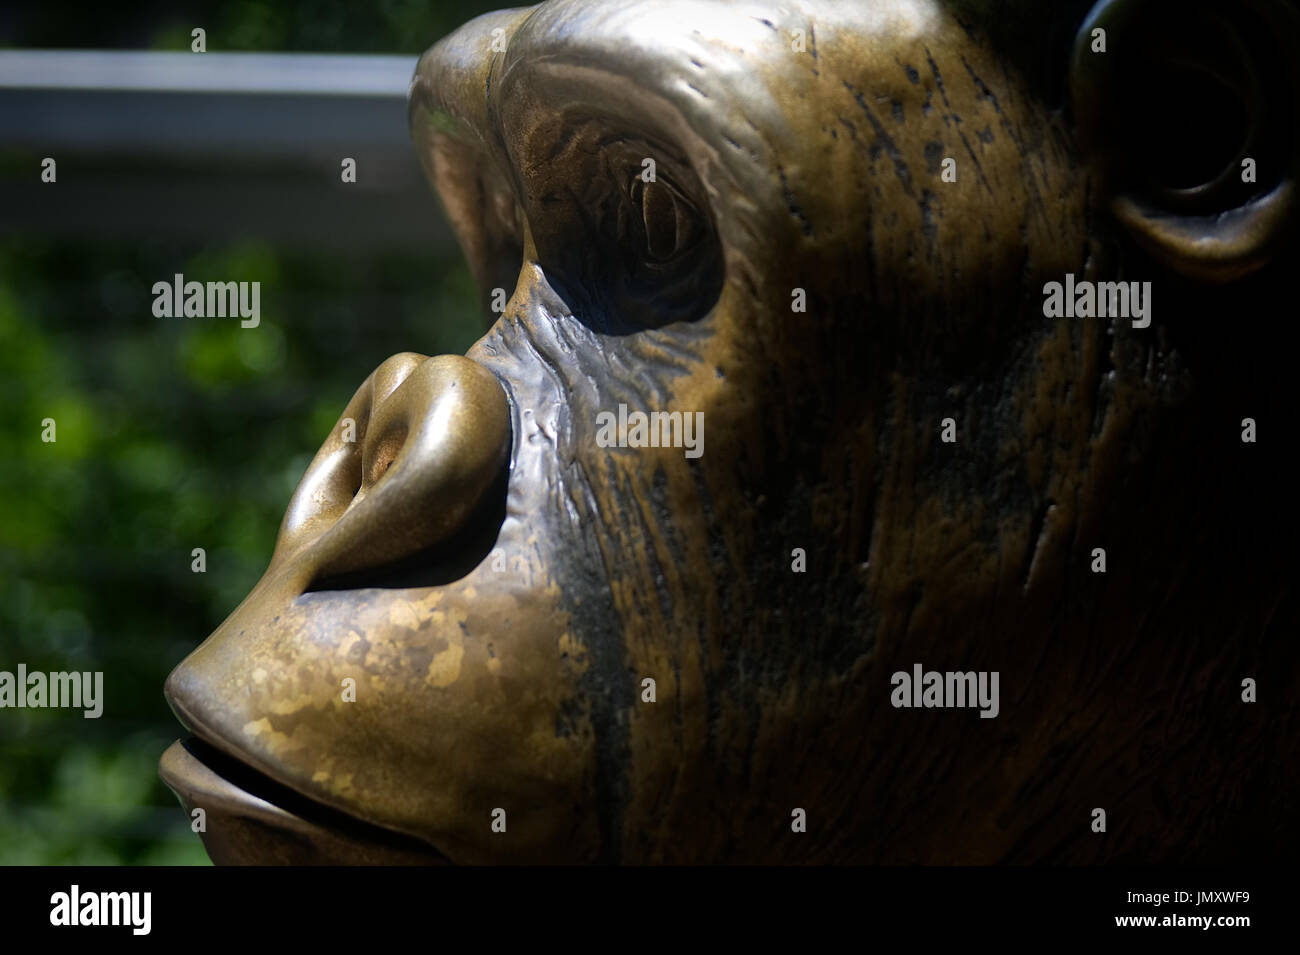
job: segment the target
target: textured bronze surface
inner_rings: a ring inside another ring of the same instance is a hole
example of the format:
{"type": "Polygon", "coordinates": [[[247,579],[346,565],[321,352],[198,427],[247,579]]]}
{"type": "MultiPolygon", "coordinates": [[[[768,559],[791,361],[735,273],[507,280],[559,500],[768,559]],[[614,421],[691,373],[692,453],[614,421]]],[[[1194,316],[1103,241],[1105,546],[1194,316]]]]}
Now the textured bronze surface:
{"type": "MultiPolygon", "coordinates": [[[[390,358],[365,384],[322,449],[291,502],[269,570],[247,599],[168,679],[167,696],[180,719],[206,743],[320,806],[418,841],[451,862],[981,862],[1212,861],[1294,850],[1297,718],[1296,577],[1281,371],[1293,362],[1298,30],[1290,2],[794,2],[556,1],[478,18],[425,53],[409,98],[413,137],[488,303],[501,288],[507,304],[466,358],[390,358]],[[1000,715],[892,707],[890,675],[918,662],[935,669],[1000,671],[1000,715]],[[1044,285],[1066,279],[1151,281],[1152,321],[1044,317],[1044,285]],[[703,454],[672,447],[601,447],[597,418],[620,409],[704,414],[703,454]],[[1261,681],[1261,703],[1240,701],[1245,677],[1261,681]],[[1260,419],[1260,443],[1241,442],[1244,417],[1260,419]],[[1109,832],[1089,830],[1092,808],[1107,808],[1109,832]],[[1241,181],[1242,158],[1258,160],[1258,181],[1241,181]],[[1107,573],[1090,569],[1095,547],[1107,550],[1107,573]],[[1091,51],[1095,28],[1107,29],[1107,53],[1091,51]],[[792,832],[793,809],[806,810],[807,832],[792,832]]],[[[162,771],[188,808],[217,801],[204,840],[217,861],[403,861],[221,787],[196,758],[172,748],[162,771]]]]}

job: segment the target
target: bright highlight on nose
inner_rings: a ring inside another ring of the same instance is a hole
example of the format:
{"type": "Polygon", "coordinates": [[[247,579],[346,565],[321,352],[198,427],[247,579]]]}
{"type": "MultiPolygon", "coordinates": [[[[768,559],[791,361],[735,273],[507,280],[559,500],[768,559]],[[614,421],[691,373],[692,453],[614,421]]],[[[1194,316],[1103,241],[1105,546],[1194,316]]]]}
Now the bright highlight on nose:
{"type": "Polygon", "coordinates": [[[506,397],[492,372],[461,355],[432,357],[403,352],[385,361],[358,390],[300,482],[281,527],[271,568],[301,556],[312,565],[314,577],[327,577],[378,567],[401,559],[446,540],[462,527],[494,482],[507,460],[511,427],[506,397]]]}

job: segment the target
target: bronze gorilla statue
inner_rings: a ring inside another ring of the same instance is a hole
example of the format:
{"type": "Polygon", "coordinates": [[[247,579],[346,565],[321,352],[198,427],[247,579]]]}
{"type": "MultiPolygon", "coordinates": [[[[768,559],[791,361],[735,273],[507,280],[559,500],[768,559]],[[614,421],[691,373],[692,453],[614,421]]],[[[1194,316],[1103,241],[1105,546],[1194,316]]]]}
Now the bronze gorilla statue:
{"type": "Polygon", "coordinates": [[[167,680],[168,701],[197,739],[168,749],[160,769],[187,809],[206,809],[206,848],[217,862],[1214,862],[1294,851],[1298,673],[1294,497],[1286,464],[1288,369],[1294,368],[1300,18],[1292,1],[840,0],[552,0],[475,19],[422,56],[409,94],[412,137],[484,294],[490,329],[465,357],[394,356],[363,382],[290,502],[269,569],[244,602],[167,680]],[[921,670],[996,675],[990,707],[915,706],[897,679],[921,670]]]}

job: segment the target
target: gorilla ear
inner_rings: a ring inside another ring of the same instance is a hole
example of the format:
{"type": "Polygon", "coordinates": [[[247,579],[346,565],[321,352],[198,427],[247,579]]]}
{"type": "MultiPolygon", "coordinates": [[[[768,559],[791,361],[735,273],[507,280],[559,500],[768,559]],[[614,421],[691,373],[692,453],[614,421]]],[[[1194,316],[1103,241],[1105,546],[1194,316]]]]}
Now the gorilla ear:
{"type": "Polygon", "coordinates": [[[1086,154],[1097,163],[1112,212],[1136,242],[1168,266],[1189,277],[1222,283],[1266,265],[1296,222],[1300,182],[1300,15],[1293,0],[1103,0],[1094,6],[1077,34],[1070,70],[1070,100],[1077,131],[1086,154]]]}

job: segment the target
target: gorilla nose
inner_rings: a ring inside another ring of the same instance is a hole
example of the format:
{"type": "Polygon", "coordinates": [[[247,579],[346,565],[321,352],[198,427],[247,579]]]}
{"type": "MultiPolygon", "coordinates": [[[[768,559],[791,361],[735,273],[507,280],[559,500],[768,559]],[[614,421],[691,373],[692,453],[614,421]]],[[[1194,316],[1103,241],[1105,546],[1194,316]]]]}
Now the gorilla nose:
{"type": "Polygon", "coordinates": [[[382,362],[357,391],[299,483],[283,519],[268,574],[301,558],[314,580],[369,570],[400,561],[448,539],[465,523],[488,492],[507,461],[511,429],[507,399],[495,375],[477,362],[455,355],[431,357],[404,352],[382,362]]]}

